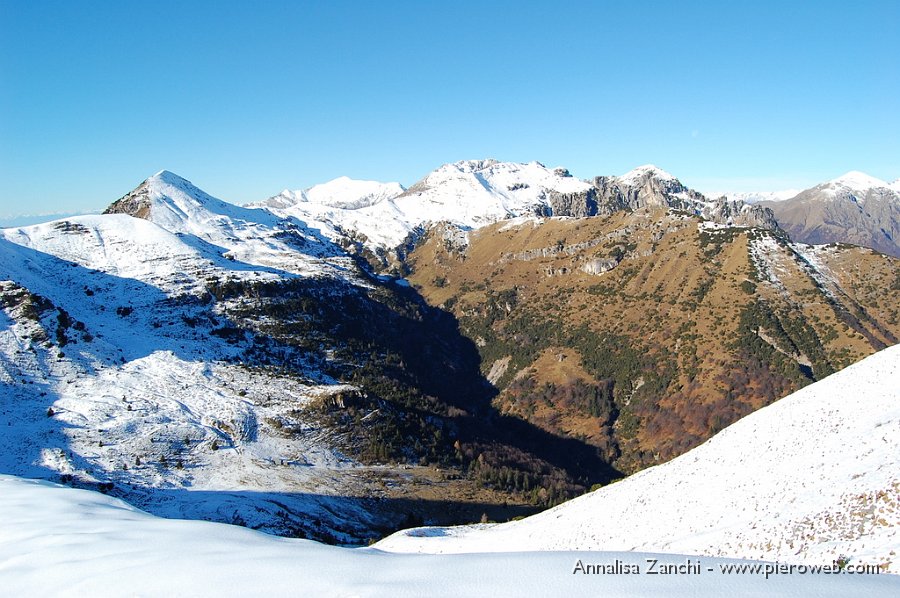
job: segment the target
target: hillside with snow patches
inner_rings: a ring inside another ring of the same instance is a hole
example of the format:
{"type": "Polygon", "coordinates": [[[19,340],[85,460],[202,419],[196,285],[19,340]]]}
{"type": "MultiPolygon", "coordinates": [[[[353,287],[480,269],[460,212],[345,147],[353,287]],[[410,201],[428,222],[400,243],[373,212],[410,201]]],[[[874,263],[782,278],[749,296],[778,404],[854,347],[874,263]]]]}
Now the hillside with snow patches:
{"type": "Polygon", "coordinates": [[[87,487],[110,488],[157,514],[239,522],[280,533],[291,533],[316,518],[327,535],[364,533],[371,519],[366,507],[344,497],[354,488],[353,462],[334,449],[325,432],[310,422],[292,438],[280,432],[278,422],[300,406],[348,389],[321,372],[315,359],[305,367],[301,381],[246,368],[239,359],[248,344],[236,335],[225,302],[211,302],[208,284],[262,283],[294,280],[331,281],[352,287],[367,284],[347,254],[300,222],[228,204],[209,196],[181,178],[163,170],[113,206],[136,212],[75,217],[28,227],[0,230],[0,284],[3,293],[0,317],[0,471],[18,475],[68,479],[87,487]]]}
{"type": "Polygon", "coordinates": [[[900,570],[900,348],[894,345],[736,422],[700,446],[663,465],[656,466],[532,517],[504,524],[446,528],[420,528],[400,532],[375,544],[381,550],[401,552],[442,553],[547,550],[648,551],[811,564],[829,563],[843,555],[852,562],[883,565],[894,574],[900,570]]]}

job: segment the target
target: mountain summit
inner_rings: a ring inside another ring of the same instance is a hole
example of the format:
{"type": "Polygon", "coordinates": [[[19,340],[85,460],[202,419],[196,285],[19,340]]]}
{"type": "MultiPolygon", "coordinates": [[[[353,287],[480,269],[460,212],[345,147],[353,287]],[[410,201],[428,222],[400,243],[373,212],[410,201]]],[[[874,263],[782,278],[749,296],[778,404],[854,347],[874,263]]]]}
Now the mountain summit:
{"type": "Polygon", "coordinates": [[[834,187],[841,187],[855,191],[865,193],[873,189],[890,188],[890,185],[884,181],[860,171],[850,171],[839,177],[830,181],[825,184],[834,187]]]}
{"type": "Polygon", "coordinates": [[[144,181],[136,188],[110,205],[103,214],[123,214],[150,221],[168,232],[198,241],[195,245],[208,252],[258,265],[272,266],[291,272],[306,272],[320,270],[319,266],[310,264],[307,260],[297,261],[298,254],[304,254],[310,258],[334,258],[342,254],[342,250],[303,223],[292,219],[280,217],[265,209],[241,207],[211,196],[183,177],[166,170],[162,170],[144,181]]]}
{"type": "Polygon", "coordinates": [[[861,172],[851,171],[837,178],[801,192],[794,197],[784,201],[759,203],[773,210],[779,224],[794,241],[813,244],[848,243],[868,247],[889,255],[900,257],[900,187],[891,184],[861,172]]]}

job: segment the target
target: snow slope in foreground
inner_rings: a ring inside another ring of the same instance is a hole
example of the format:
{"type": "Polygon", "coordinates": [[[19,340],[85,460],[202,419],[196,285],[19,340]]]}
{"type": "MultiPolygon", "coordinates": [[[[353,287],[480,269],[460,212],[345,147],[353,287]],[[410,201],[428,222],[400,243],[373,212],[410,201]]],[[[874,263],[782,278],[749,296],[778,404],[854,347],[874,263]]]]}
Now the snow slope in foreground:
{"type": "Polygon", "coordinates": [[[102,494],[0,475],[0,576],[3,594],[37,596],[283,596],[517,596],[528,595],[557,596],[602,595],[631,596],[718,596],[734,593],[741,595],[892,596],[900,592],[900,577],[891,575],[806,574],[802,575],[725,574],[720,567],[743,563],[719,559],[639,554],[562,552],[449,555],[397,555],[370,549],[346,549],[318,544],[312,541],[278,538],[234,526],[204,522],[159,519],[102,494]],[[579,560],[585,564],[623,564],[640,567],[640,574],[573,574],[579,560]],[[700,571],[673,575],[647,575],[647,558],[677,565],[691,564],[700,571]]]}
{"type": "Polygon", "coordinates": [[[854,562],[888,564],[890,572],[900,571],[900,347],[895,345],[740,420],[700,446],[665,464],[647,469],[624,480],[524,520],[501,525],[448,528],[424,528],[402,531],[375,545],[389,551],[441,553],[519,550],[630,550],[772,560],[797,563],[829,563],[842,554],[854,562]]]}

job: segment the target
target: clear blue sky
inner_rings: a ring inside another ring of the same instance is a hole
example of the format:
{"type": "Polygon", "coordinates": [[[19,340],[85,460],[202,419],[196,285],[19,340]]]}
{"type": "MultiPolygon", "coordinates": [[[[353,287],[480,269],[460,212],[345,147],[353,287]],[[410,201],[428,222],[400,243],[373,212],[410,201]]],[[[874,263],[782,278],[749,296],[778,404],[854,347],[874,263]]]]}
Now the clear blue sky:
{"type": "Polygon", "coordinates": [[[699,190],[759,190],[811,185],[855,169],[892,181],[900,174],[900,2],[767,2],[503,2],[296,1],[210,2],[0,0],[0,219],[15,214],[99,210],[161,168],[173,170],[214,195],[238,203],[261,199],[287,188],[302,188],[342,175],[410,184],[445,162],[484,157],[567,166],[577,177],[620,173],[652,161],[699,190]]]}

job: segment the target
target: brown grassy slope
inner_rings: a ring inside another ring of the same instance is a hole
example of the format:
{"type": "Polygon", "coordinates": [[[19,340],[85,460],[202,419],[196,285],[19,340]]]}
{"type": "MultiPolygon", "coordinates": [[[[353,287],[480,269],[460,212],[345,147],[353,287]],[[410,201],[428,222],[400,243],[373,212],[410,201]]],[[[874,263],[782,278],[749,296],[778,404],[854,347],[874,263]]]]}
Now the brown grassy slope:
{"type": "Polygon", "coordinates": [[[631,472],[680,454],[742,416],[892,343],[900,336],[898,260],[861,248],[839,247],[798,250],[771,232],[749,229],[710,229],[691,216],[643,210],[604,217],[499,223],[470,233],[468,246],[461,246],[450,231],[437,228],[409,255],[410,280],[430,303],[450,309],[460,320],[463,332],[479,346],[483,372],[501,390],[494,403],[501,412],[519,417],[555,434],[581,439],[592,445],[619,470],[631,472]]]}

